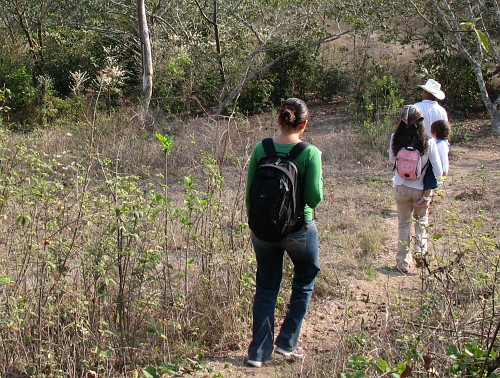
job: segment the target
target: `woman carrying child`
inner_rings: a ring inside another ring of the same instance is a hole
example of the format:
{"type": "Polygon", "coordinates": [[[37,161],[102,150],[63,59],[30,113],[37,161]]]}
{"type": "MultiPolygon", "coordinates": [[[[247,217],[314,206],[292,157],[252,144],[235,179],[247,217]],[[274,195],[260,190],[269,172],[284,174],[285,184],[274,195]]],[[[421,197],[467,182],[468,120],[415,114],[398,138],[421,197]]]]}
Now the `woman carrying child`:
{"type": "MultiPolygon", "coordinates": [[[[425,172],[419,175],[416,179],[412,180],[402,177],[396,172],[393,178],[394,192],[397,207],[398,225],[398,246],[396,258],[396,269],[403,273],[409,273],[413,260],[410,248],[411,221],[415,220],[415,236],[416,240],[414,248],[415,254],[427,254],[427,239],[428,207],[416,207],[415,203],[423,194],[423,181],[425,172]]],[[[405,105],[402,110],[400,122],[390,139],[389,158],[392,164],[396,164],[396,156],[401,149],[408,146],[412,146],[420,152],[422,167],[427,167],[431,162],[435,177],[442,176],[443,172],[437,145],[433,138],[428,138],[423,125],[423,113],[416,105],[405,105]]]]}
{"type": "MultiPolygon", "coordinates": [[[[432,123],[431,128],[431,134],[435,141],[437,146],[441,161],[443,172],[442,176],[447,176],[449,169],[449,137],[451,129],[450,122],[443,120],[439,120],[432,123]]],[[[428,168],[424,177],[424,189],[423,194],[415,203],[416,208],[429,206],[433,189],[437,188],[438,184],[438,180],[433,173],[432,168],[428,168]]]]}

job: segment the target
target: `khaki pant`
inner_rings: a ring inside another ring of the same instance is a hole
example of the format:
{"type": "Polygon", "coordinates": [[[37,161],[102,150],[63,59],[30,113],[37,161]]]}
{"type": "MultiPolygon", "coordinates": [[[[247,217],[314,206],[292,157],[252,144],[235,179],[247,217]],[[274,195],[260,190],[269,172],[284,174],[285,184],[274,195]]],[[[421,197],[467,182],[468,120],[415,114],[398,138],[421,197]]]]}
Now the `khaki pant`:
{"type": "Polygon", "coordinates": [[[427,236],[428,214],[428,208],[413,208],[413,202],[420,198],[424,191],[401,185],[394,186],[394,195],[397,205],[398,227],[398,246],[396,258],[397,267],[405,269],[409,269],[412,263],[411,242],[411,227],[412,221],[415,221],[415,226],[414,253],[420,253],[423,255],[427,253],[427,236]]]}

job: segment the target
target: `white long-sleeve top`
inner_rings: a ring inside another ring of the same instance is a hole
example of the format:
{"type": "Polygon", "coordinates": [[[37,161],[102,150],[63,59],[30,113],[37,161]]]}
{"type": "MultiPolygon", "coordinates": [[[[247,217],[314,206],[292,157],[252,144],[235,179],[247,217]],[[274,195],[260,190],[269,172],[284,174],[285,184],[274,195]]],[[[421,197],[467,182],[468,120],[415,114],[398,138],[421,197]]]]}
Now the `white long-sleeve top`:
{"type": "Polygon", "coordinates": [[[431,126],[434,121],[441,120],[448,121],[447,111],[436,101],[428,100],[423,100],[423,101],[415,103],[416,106],[419,107],[423,114],[424,119],[423,120],[424,127],[426,131],[428,136],[431,137],[431,126]]]}
{"type": "MultiPolygon", "coordinates": [[[[435,140],[429,137],[428,141],[428,145],[425,153],[421,157],[423,165],[426,165],[429,160],[431,162],[434,175],[438,177],[443,175],[443,169],[441,164],[441,160],[435,140]]],[[[411,180],[405,179],[399,176],[396,172],[392,180],[394,185],[404,185],[416,189],[423,190],[423,184],[424,172],[420,177],[415,180],[411,180]]],[[[394,134],[392,134],[390,139],[389,152],[389,159],[392,164],[395,164],[396,160],[396,156],[393,151],[392,146],[393,142],[394,134]]]]}

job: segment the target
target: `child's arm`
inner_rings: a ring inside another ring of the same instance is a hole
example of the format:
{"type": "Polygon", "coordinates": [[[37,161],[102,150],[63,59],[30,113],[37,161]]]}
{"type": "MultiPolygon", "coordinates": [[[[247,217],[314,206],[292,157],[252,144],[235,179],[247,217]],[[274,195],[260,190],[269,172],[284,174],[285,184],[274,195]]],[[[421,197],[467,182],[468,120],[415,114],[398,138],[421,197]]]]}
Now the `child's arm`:
{"type": "Polygon", "coordinates": [[[449,145],[447,141],[445,140],[437,140],[437,145],[441,161],[441,163],[443,170],[443,176],[447,176],[447,175],[449,171],[449,145]]]}

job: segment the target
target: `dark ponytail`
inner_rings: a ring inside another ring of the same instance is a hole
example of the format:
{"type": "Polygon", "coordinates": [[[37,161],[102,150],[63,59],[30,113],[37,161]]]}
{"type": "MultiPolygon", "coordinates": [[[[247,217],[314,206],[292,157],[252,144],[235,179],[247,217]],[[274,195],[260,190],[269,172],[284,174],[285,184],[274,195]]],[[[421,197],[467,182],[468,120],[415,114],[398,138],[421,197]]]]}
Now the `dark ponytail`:
{"type": "Polygon", "coordinates": [[[392,146],[395,156],[401,148],[408,146],[413,146],[419,151],[422,156],[427,150],[428,137],[425,131],[422,120],[418,120],[412,127],[407,127],[405,123],[401,121],[396,130],[394,134],[393,144],[392,146]]]}
{"type": "Polygon", "coordinates": [[[424,118],[421,110],[416,105],[406,105],[402,108],[400,122],[394,134],[392,149],[393,149],[395,156],[402,147],[412,146],[418,150],[422,156],[427,148],[428,137],[427,136],[423,124],[423,120],[424,118]]]}

